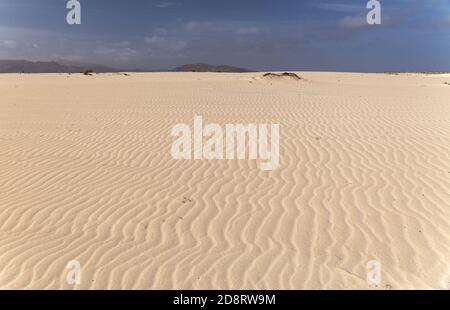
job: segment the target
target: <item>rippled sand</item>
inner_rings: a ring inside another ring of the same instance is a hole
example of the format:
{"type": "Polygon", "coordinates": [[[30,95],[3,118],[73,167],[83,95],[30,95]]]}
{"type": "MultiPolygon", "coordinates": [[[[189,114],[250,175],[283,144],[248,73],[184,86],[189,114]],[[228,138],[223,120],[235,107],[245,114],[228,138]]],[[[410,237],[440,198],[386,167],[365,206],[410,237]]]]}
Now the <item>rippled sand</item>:
{"type": "Polygon", "coordinates": [[[373,288],[386,289],[450,288],[450,94],[450,75],[317,73],[299,72],[302,80],[263,78],[261,73],[231,74],[187,73],[107,74],[89,76],[59,74],[37,75],[0,75],[0,288],[131,289],[313,289],[373,288]],[[176,161],[170,156],[171,128],[178,123],[192,123],[194,115],[201,115],[205,121],[217,123],[280,123],[280,168],[273,171],[261,171],[256,161],[240,160],[208,161],[204,160],[176,161]],[[366,283],[367,262],[377,260],[382,266],[382,279],[379,287],[366,283]],[[68,285],[66,263],[75,259],[81,263],[81,284],[68,285]]]}

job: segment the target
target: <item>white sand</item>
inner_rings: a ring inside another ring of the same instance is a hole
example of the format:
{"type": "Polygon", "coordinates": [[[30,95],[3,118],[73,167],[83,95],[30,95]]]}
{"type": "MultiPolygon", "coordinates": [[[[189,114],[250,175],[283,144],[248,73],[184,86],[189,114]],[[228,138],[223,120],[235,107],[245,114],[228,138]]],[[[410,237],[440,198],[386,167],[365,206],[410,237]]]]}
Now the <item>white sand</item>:
{"type": "Polygon", "coordinates": [[[313,73],[300,73],[304,81],[264,80],[259,73],[239,74],[166,73],[122,75],[108,74],[90,76],[59,74],[37,75],[0,75],[0,288],[129,289],[282,289],[369,288],[366,279],[366,262],[377,259],[383,268],[380,289],[450,288],[450,85],[449,75],[313,73]],[[280,168],[274,171],[260,171],[255,161],[176,161],[170,157],[171,129],[178,122],[192,123],[193,115],[201,115],[206,121],[218,123],[277,123],[281,125],[280,168]],[[66,283],[66,263],[77,259],[81,264],[81,284],[73,286],[66,283]]]}

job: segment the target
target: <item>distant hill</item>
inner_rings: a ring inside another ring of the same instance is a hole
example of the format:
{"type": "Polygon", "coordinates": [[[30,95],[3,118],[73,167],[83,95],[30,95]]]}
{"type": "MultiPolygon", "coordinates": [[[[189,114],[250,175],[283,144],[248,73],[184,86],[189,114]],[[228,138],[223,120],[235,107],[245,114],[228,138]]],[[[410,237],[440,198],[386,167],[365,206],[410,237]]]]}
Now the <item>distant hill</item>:
{"type": "Polygon", "coordinates": [[[88,70],[92,70],[94,72],[116,72],[120,71],[120,70],[100,65],[82,64],[77,65],[65,64],[53,61],[49,62],[34,62],[23,60],[0,60],[0,73],[74,73],[83,72],[88,70]]]}
{"type": "MultiPolygon", "coordinates": [[[[139,69],[135,70],[122,70],[94,64],[87,64],[79,62],[71,62],[62,60],[57,62],[56,61],[42,62],[35,62],[24,60],[0,60],[0,73],[78,73],[88,71],[99,73],[128,71],[145,72],[152,72],[156,70],[143,70],[139,69]]],[[[174,69],[173,72],[223,72],[230,73],[251,72],[251,70],[232,66],[222,65],[217,66],[200,63],[195,64],[188,64],[174,69]]]]}
{"type": "Polygon", "coordinates": [[[252,71],[244,68],[242,68],[224,65],[222,65],[216,66],[208,64],[198,63],[196,64],[187,64],[174,69],[173,71],[178,72],[220,72],[233,73],[250,72],[252,71]]]}

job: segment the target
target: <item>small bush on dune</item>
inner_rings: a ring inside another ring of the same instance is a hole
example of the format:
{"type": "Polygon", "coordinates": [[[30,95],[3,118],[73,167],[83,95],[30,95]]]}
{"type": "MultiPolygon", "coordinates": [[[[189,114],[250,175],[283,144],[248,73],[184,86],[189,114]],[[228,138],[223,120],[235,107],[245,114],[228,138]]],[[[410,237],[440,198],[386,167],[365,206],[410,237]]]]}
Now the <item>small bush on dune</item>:
{"type": "Polygon", "coordinates": [[[296,74],[294,73],[289,72],[285,72],[280,74],[276,73],[267,73],[262,76],[265,78],[287,78],[285,77],[297,80],[301,80],[302,78],[296,74]]]}

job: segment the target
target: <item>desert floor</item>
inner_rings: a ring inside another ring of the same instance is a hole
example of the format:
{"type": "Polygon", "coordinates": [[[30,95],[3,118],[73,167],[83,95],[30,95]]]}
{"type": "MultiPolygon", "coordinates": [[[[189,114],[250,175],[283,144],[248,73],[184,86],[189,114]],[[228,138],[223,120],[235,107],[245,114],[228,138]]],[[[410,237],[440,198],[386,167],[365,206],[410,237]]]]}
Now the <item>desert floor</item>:
{"type": "Polygon", "coordinates": [[[0,74],[0,288],[55,289],[339,289],[413,289],[450,288],[450,87],[450,75],[327,73],[298,72],[303,80],[262,78],[262,73],[229,74],[191,73],[101,74],[90,76],[78,74],[0,74]],[[281,125],[280,167],[273,171],[260,171],[255,160],[200,160],[178,161],[171,158],[171,128],[178,123],[192,123],[194,115],[200,115],[208,123],[277,123],[281,125]],[[373,259],[381,264],[382,278],[379,287],[367,284],[367,263],[373,259]],[[67,284],[67,263],[73,260],[81,263],[81,284],[67,284]]]}

